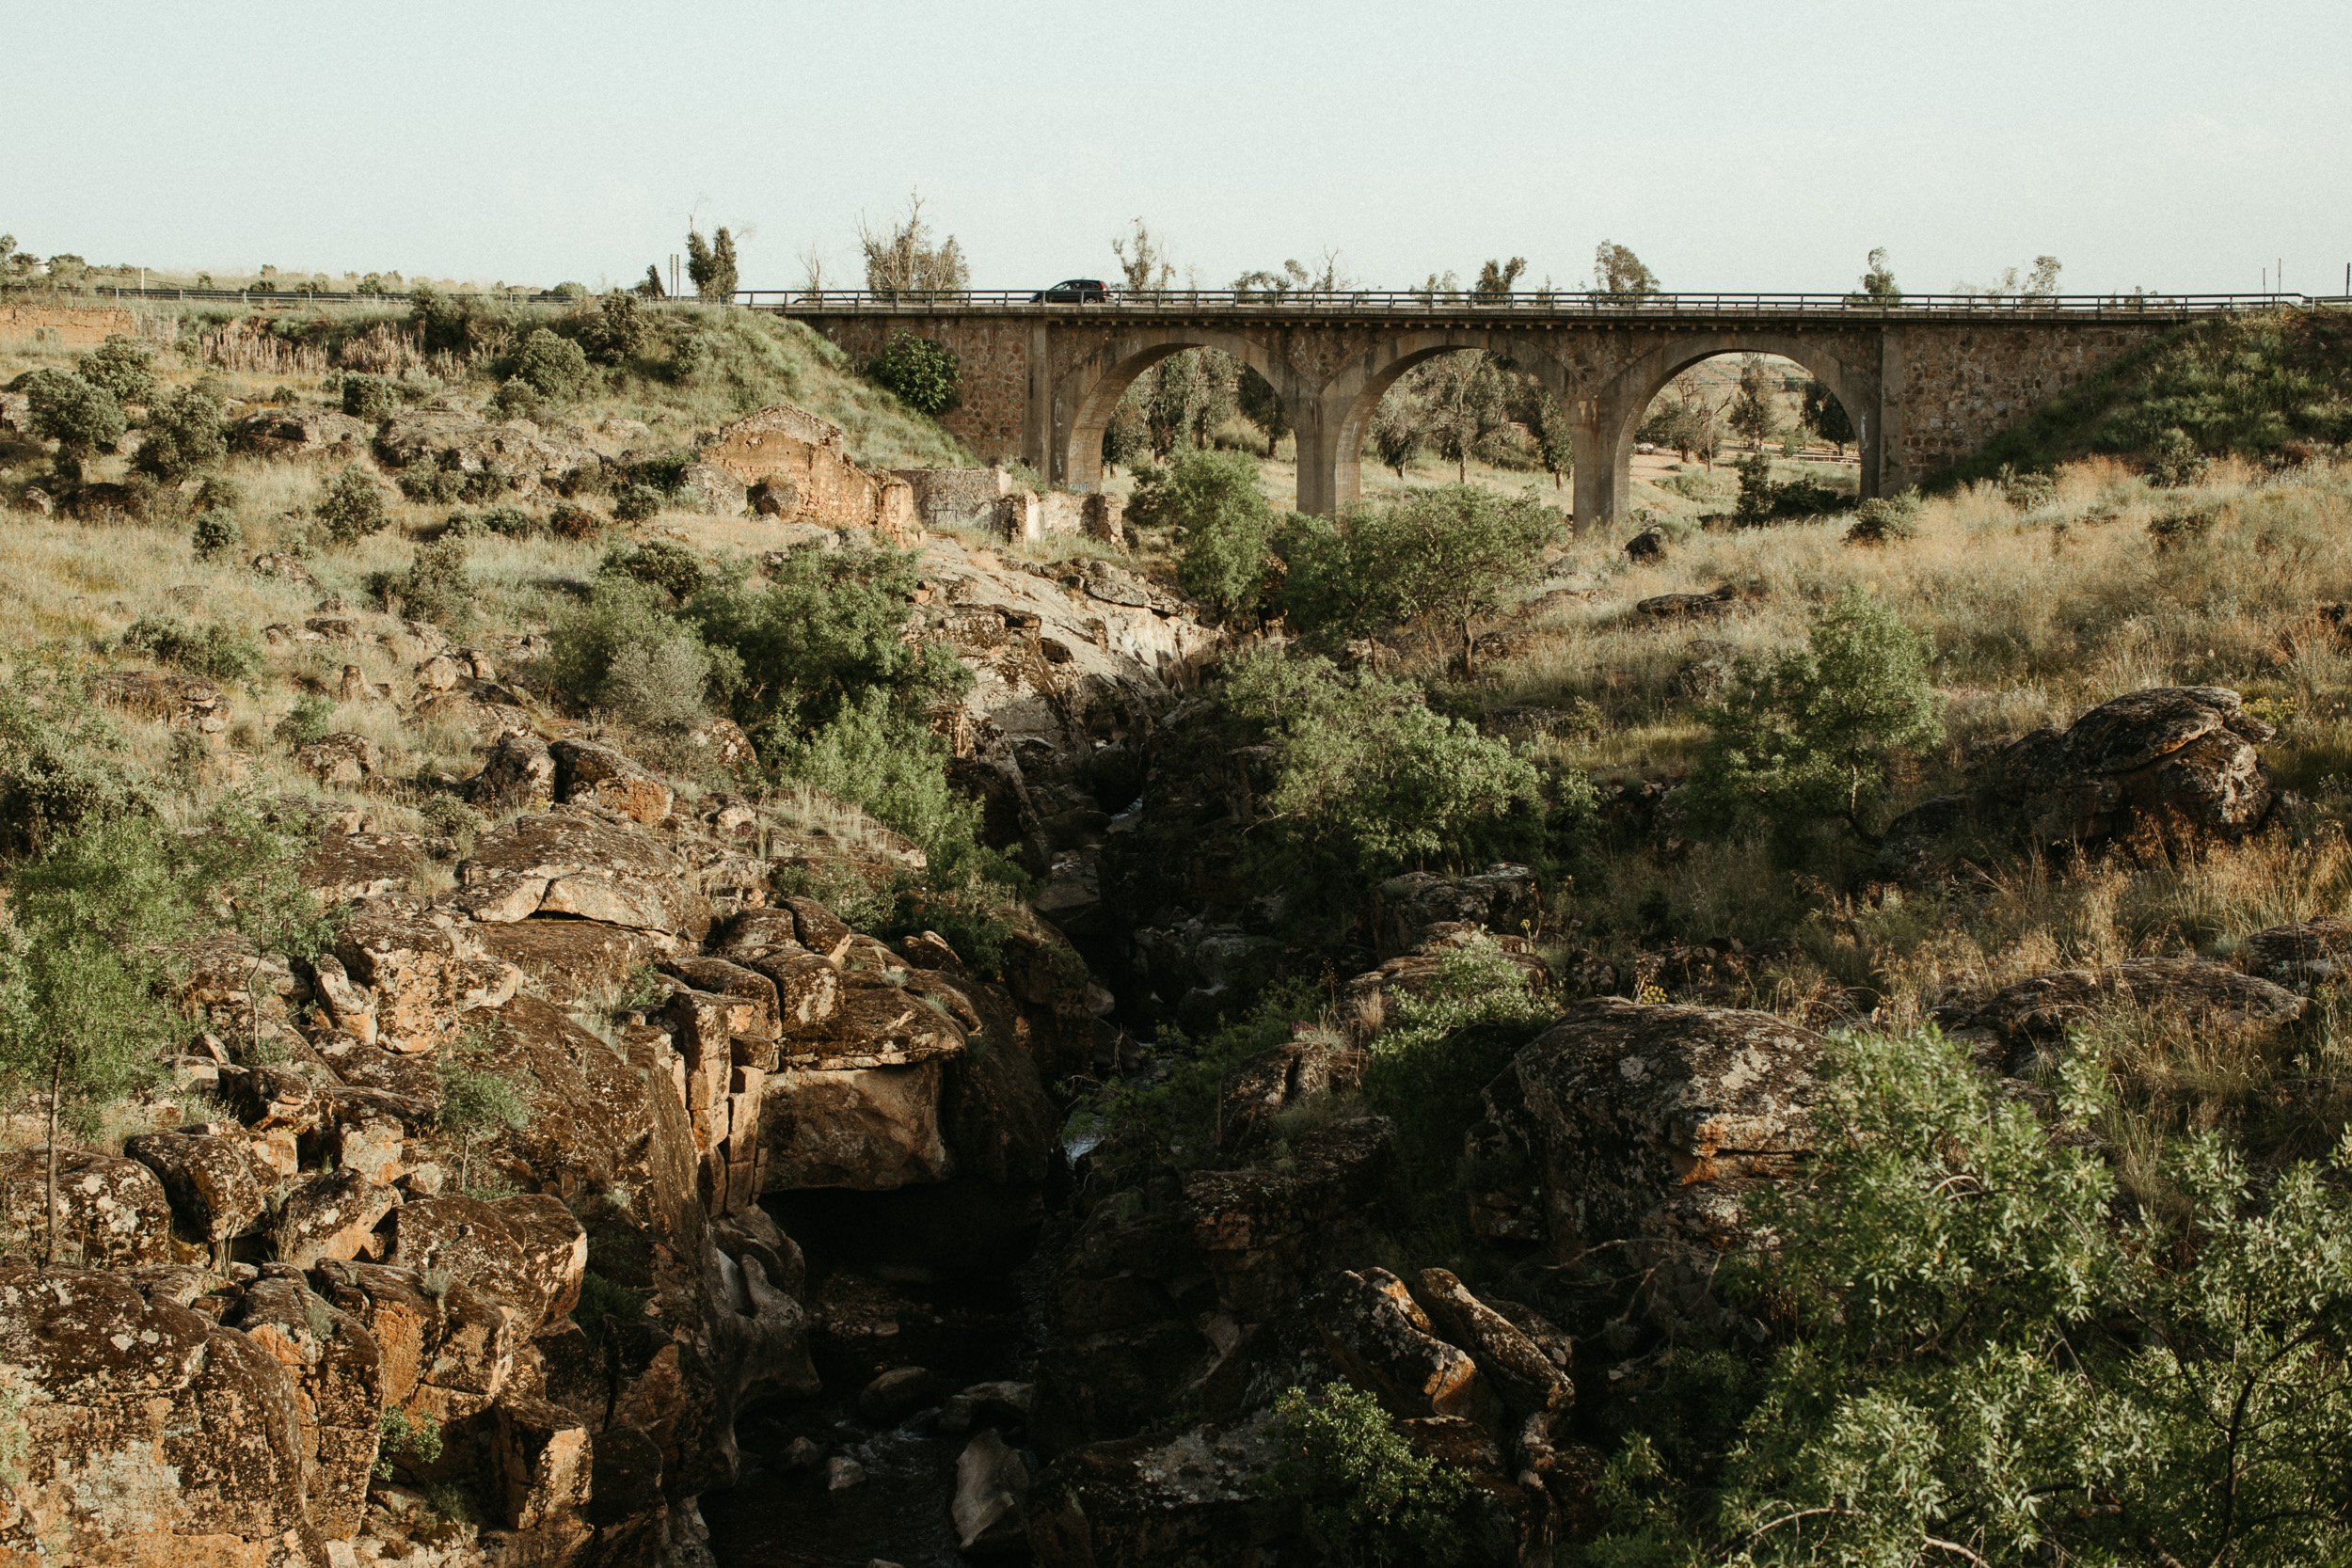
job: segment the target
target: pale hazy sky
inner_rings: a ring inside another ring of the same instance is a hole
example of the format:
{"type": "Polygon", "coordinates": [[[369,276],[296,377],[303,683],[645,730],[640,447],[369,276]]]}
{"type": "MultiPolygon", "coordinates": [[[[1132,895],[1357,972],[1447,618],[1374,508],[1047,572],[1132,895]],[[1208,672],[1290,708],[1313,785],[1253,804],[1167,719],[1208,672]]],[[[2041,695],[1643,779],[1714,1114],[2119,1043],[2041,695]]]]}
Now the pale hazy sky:
{"type": "Polygon", "coordinates": [[[1204,285],[1333,245],[1358,279],[1394,286],[1513,253],[1566,285],[1585,277],[1597,240],[1629,244],[1672,289],[1747,291],[1849,288],[1871,245],[1885,245],[1905,288],[1931,292],[2057,253],[2069,290],[2251,291],[2280,256],[2291,289],[2340,292],[2352,249],[2352,2],[2106,0],[1575,4],[987,3],[742,4],[234,4],[0,2],[0,225],[30,250],[167,265],[401,270],[483,279],[629,281],[678,245],[689,212],[739,234],[744,286],[790,286],[812,242],[848,281],[856,217],[886,218],[918,186],[940,229],[961,238],[978,286],[1020,287],[1112,271],[1108,240],[1142,214],[1204,285]]]}

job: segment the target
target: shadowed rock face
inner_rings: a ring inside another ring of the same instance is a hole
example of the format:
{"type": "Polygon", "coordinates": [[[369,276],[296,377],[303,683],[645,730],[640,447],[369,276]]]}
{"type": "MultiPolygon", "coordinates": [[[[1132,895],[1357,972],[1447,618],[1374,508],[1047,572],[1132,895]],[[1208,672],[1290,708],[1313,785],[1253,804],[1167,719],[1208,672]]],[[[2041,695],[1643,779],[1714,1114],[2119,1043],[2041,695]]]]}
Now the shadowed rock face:
{"type": "Polygon", "coordinates": [[[2011,1067],[2019,1067],[2034,1051],[2060,1047],[2070,1030],[2093,1022],[2104,1013],[2126,1007],[2182,1021],[2201,1030],[2230,1032],[2282,1025],[2302,1017],[2310,1003],[2283,986],[2204,958],[2132,958],[2105,970],[2067,969],[2018,981],[1996,991],[1972,1009],[1956,1009],[1950,1021],[1959,1034],[1991,1037],[2009,1049],[2011,1067]]]}
{"type": "Polygon", "coordinates": [[[1826,1044],[1820,1036],[1756,1010],[1637,1005],[1615,997],[1582,1003],[1525,1048],[1486,1091],[1486,1117],[1469,1135],[1472,1227],[1487,1238],[1538,1243],[1565,1261],[1606,1243],[1633,1243],[1642,1255],[1707,1254],[1738,1245],[1744,1234],[1740,1199],[1755,1188],[1783,1180],[1813,1147],[1814,1072],[1826,1044]]]}

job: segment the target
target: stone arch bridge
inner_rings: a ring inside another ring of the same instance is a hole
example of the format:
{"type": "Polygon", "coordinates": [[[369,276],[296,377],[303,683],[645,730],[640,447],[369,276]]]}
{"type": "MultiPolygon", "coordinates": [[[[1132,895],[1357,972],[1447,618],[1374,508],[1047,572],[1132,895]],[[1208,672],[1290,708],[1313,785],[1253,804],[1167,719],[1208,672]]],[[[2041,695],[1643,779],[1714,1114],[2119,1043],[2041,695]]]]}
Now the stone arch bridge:
{"type": "Polygon", "coordinates": [[[1442,353],[1484,349],[1535,377],[1558,398],[1571,420],[1575,514],[1581,524],[1614,518],[1625,504],[1635,430],[1653,397],[1685,368],[1721,354],[1785,356],[1832,388],[1857,432],[1865,498],[1931,480],[2032,410],[2147,341],[2201,313],[2277,303],[2227,296],[2001,299],[1909,296],[1897,303],[1806,295],[1485,296],[1411,293],[1269,296],[1172,290],[1053,304],[1020,293],[891,294],[824,293],[755,298],[753,303],[805,322],[864,363],[902,333],[938,341],[960,358],[963,403],[943,421],[985,461],[1024,461],[1053,482],[1082,492],[1100,484],[1102,434],[1126,388],[1153,362],[1187,348],[1219,348],[1257,372],[1287,406],[1297,437],[1299,510],[1329,514],[1358,498],[1364,435],[1382,394],[1403,372],[1442,353]]]}

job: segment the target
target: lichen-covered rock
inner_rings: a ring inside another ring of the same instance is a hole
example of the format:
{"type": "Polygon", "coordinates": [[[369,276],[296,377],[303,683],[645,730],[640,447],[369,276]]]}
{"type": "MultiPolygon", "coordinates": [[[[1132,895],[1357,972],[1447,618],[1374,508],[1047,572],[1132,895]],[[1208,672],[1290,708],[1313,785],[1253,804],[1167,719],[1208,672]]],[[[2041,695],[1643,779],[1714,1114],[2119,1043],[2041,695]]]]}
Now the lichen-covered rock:
{"type": "Polygon", "coordinates": [[[543,811],[555,801],[556,766],[548,745],[526,730],[510,729],[501,732],[485,753],[480,770],[466,785],[468,800],[486,808],[543,811]]]}
{"type": "Polygon", "coordinates": [[[1447,878],[1424,872],[1407,873],[1389,879],[1378,888],[1377,941],[1382,958],[1411,952],[1426,940],[1434,927],[1458,922],[1518,937],[1541,914],[1534,872],[1526,866],[1499,863],[1477,873],[1447,878]]]}
{"type": "Polygon", "coordinates": [[[2241,836],[2264,820],[2272,800],[2268,777],[2253,746],[2275,734],[2268,724],[2244,710],[2239,693],[2219,687],[2152,688],[2111,700],[2082,716],[2068,731],[2040,730],[2010,745],[1991,763],[1986,790],[1996,803],[2010,812],[2036,847],[2112,842],[2144,858],[2241,836]]]}
{"type": "Polygon", "coordinates": [[[1024,1458],[992,1428],[973,1436],[959,1457],[951,1513],[960,1550],[969,1555],[987,1556],[1027,1548],[1026,1501],[1030,1476],[1024,1458]]]}
{"type": "Polygon", "coordinates": [[[2203,1031],[2229,1031],[2282,1025],[2300,1017],[2309,1006],[2307,999],[2280,985],[2211,959],[2188,957],[2125,960],[2105,970],[2068,969],[2028,978],[2003,988],[1971,1009],[1954,1009],[1955,1032],[1988,1034],[2016,1053],[2061,1045],[2069,1031],[2122,1007],[2169,1018],[2203,1031]]]}
{"type": "Polygon", "coordinates": [[[262,1278],[246,1289],[235,1309],[234,1324],[282,1366],[293,1391],[305,1465],[306,1496],[312,1521],[326,1539],[347,1539],[357,1531],[364,1514],[370,1479],[376,1461],[384,1401],[382,1357],[373,1338],[359,1322],[311,1292],[305,1281],[290,1274],[262,1278]]]}
{"type": "Polygon", "coordinates": [[[479,927],[455,922],[443,912],[422,913],[387,903],[363,904],[337,938],[334,957],[350,982],[371,992],[372,1031],[364,1037],[398,1053],[421,1053],[434,1051],[453,1037],[466,1013],[500,1006],[512,998],[522,977],[518,967],[492,956],[482,943],[479,927]]]}
{"type": "Polygon", "coordinates": [[[1763,1012],[1678,1006],[1643,1006],[1613,997],[1582,1002],[1523,1049],[1485,1091],[1486,1115],[1470,1135],[1467,1177],[1474,1230],[1489,1239],[1540,1243],[1565,1262],[1604,1243],[1637,1242],[1636,1254],[1669,1259],[1731,1247],[1743,1240],[1742,1197],[1756,1187],[1783,1180],[1813,1147],[1814,1074],[1826,1045],[1820,1036],[1763,1012]]]}
{"type": "Polygon", "coordinates": [[[1172,1562],[1203,1568],[1245,1568],[1287,1558],[1277,1552],[1295,1532],[1295,1508],[1276,1498],[1267,1478],[1280,1456],[1270,1419],[1261,1417],[1239,1424],[1197,1426],[1168,1439],[1133,1438],[1100,1443],[1061,1454],[1041,1473],[1029,1491],[1029,1540],[1041,1568],[1154,1568],[1172,1562]]]}
{"type": "Polygon", "coordinates": [[[345,732],[326,735],[317,741],[304,743],[294,749],[294,761],[316,779],[322,786],[354,788],[360,786],[381,769],[381,757],[373,742],[358,734],[345,732]]]}
{"type": "Polygon", "coordinates": [[[576,917],[648,931],[681,934],[698,941],[711,924],[707,903],[684,884],[675,856],[642,828],[611,821],[579,807],[559,807],[548,812],[522,816],[477,840],[472,855],[460,865],[461,897],[476,920],[494,923],[520,920],[537,914],[576,917]]]}
{"type": "Polygon", "coordinates": [[[1325,1033],[1302,1035],[1284,1044],[1248,1057],[1228,1072],[1219,1086],[1216,1137],[1218,1148],[1230,1156],[1236,1155],[1267,1136],[1277,1117],[1336,1093],[1350,1092],[1360,1085],[1367,1059],[1364,1052],[1325,1033]]]}
{"type": "Polygon", "coordinates": [[[1332,1360],[1353,1384],[1376,1395],[1394,1417],[1404,1418],[1448,1415],[1477,1418],[1487,1414],[1492,1396],[1470,1355],[1434,1335],[1429,1318],[1401,1279],[1383,1268],[1343,1272],[1322,1298],[1316,1317],[1332,1360]]]}
{"type": "Polygon", "coordinates": [[[429,863],[426,839],[421,834],[363,832],[331,830],[324,834],[319,848],[303,866],[303,879],[331,902],[351,902],[381,898],[405,891],[429,863]]]}
{"type": "Polygon", "coordinates": [[[514,1304],[521,1314],[523,1333],[530,1334],[577,1302],[586,1261],[587,1236],[576,1219],[552,1196],[535,1194],[489,1202],[451,1193],[404,1203],[390,1217],[386,1262],[420,1275],[462,1278],[477,1291],[514,1304]]]}
{"type": "Polygon", "coordinates": [[[197,676],[151,671],[130,671],[104,675],[92,686],[93,693],[101,700],[139,717],[208,735],[221,732],[227,728],[230,702],[218,685],[197,676]]]}
{"type": "Polygon", "coordinates": [[[151,1169],[161,1183],[182,1232],[193,1241],[215,1246],[250,1231],[262,1216],[271,1173],[259,1164],[246,1138],[195,1132],[166,1132],[132,1137],[125,1145],[126,1155],[151,1169]]]}
{"type": "Polygon", "coordinates": [[[150,1299],[125,1273],[0,1267],[0,1376],[9,1390],[20,1473],[0,1513],[0,1559],[13,1562],[157,1565],[217,1562],[254,1568],[320,1568],[326,1549],[309,1513],[304,1448],[294,1399],[282,1367],[259,1342],[167,1299],[150,1299]]]}
{"type": "Polygon", "coordinates": [[[321,1260],[348,1260],[373,1248],[373,1229],[399,1201],[396,1193],[372,1182],[358,1171],[341,1170],[314,1175],[287,1192],[267,1228],[273,1255],[279,1260],[305,1271],[321,1260]]]}
{"type": "Polygon", "coordinates": [[[553,742],[548,749],[555,767],[555,797],[559,801],[604,806],[645,826],[659,825],[670,816],[675,799],[675,790],[616,749],[591,741],[565,739],[553,742]]]}
{"type": "Polygon", "coordinates": [[[2237,956],[2244,968],[2253,975],[2288,988],[2306,988],[2340,982],[2352,963],[2352,920],[2327,916],[2265,929],[2247,937],[2237,956]]]}
{"type": "MultiPolygon", "coordinates": [[[[171,1210],[165,1188],[155,1174],[140,1162],[83,1149],[59,1149],[57,1157],[55,1263],[62,1267],[109,1268],[172,1262],[171,1210]]],[[[0,1257],[31,1260],[50,1258],[47,1162],[44,1150],[0,1153],[0,1257]]]]}
{"type": "Polygon", "coordinates": [[[1512,1416],[1521,1418],[1563,1410],[1573,1402],[1574,1391],[1563,1367],[1541,1345],[1501,1312],[1470,1292],[1452,1272],[1439,1268],[1422,1269],[1413,1283],[1412,1296],[1426,1312],[1434,1334],[1467,1352],[1512,1416]]]}

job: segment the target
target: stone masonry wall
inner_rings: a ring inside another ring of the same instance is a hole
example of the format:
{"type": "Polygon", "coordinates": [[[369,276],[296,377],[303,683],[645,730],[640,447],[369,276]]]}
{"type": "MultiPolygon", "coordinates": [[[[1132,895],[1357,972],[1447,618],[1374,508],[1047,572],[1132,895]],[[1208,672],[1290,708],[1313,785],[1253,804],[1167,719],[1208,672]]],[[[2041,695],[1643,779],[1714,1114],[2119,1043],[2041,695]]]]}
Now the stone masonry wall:
{"type": "Polygon", "coordinates": [[[1890,421],[1891,465],[1907,483],[1927,481],[1970,455],[2039,407],[2104,369],[2168,326],[2161,325],[1999,325],[1911,324],[1890,330],[1888,370],[1885,394],[1900,422],[1890,421]]]}
{"type": "Polygon", "coordinates": [[[810,325],[844,350],[860,368],[878,356],[896,335],[910,331],[939,342],[957,356],[961,372],[961,403],[939,421],[985,463],[1023,461],[1027,415],[1030,328],[1026,323],[989,320],[905,320],[845,317],[812,319],[810,325]]]}

